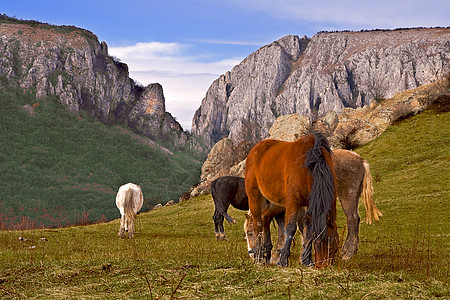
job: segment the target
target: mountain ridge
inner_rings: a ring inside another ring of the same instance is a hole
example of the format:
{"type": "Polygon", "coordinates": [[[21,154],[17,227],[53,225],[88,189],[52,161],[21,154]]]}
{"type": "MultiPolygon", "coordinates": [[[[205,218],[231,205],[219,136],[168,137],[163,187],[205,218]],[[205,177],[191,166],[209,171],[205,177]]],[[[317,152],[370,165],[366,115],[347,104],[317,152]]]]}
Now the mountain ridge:
{"type": "Polygon", "coordinates": [[[208,141],[211,145],[224,137],[229,137],[235,144],[245,140],[242,133],[247,123],[251,123],[255,133],[255,139],[268,137],[268,130],[277,117],[294,113],[306,115],[314,119],[332,110],[339,113],[346,107],[361,107],[375,101],[392,96],[396,93],[430,83],[449,72],[450,50],[450,28],[414,28],[393,30],[321,32],[310,38],[290,35],[262,47],[250,55],[230,71],[222,75],[212,83],[193,118],[192,125],[192,132],[208,141]],[[282,53],[291,53],[291,59],[282,53]]]}
{"type": "Polygon", "coordinates": [[[90,31],[72,26],[58,26],[40,22],[19,20],[2,15],[0,19],[0,76],[2,80],[2,86],[16,86],[40,99],[55,95],[59,102],[75,113],[82,109],[106,124],[124,124],[138,133],[154,139],[162,140],[168,147],[200,147],[197,139],[184,130],[172,115],[165,110],[165,100],[162,86],[158,83],[153,83],[144,87],[129,77],[128,66],[116,58],[109,55],[106,42],[99,42],[97,36],[90,31]]]}

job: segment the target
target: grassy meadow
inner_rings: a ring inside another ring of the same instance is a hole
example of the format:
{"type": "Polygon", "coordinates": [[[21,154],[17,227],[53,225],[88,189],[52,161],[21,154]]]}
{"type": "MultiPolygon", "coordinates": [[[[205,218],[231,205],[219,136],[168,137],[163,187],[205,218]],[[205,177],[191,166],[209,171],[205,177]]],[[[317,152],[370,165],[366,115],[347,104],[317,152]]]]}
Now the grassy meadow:
{"type": "Polygon", "coordinates": [[[21,229],[45,227],[58,227],[112,220],[120,216],[115,205],[115,196],[119,187],[128,182],[139,184],[143,190],[145,201],[143,210],[148,210],[154,205],[176,199],[200,179],[201,155],[195,155],[192,151],[171,149],[172,154],[162,150],[158,144],[135,134],[121,125],[106,125],[81,111],[77,114],[69,112],[55,99],[51,98],[36,100],[33,94],[25,94],[15,88],[0,92],[0,229],[21,229]],[[30,116],[22,107],[28,104],[35,116],[30,116]]]}
{"type": "MultiPolygon", "coordinates": [[[[255,266],[248,256],[242,228],[244,219],[243,212],[230,208],[229,213],[239,221],[237,225],[225,225],[229,241],[217,242],[214,236],[212,217],[214,206],[210,195],[203,195],[175,205],[140,214],[137,219],[137,231],[135,240],[117,239],[119,220],[98,224],[65,228],[10,231],[0,231],[0,299],[29,298],[49,299],[59,298],[72,299],[449,299],[450,225],[449,221],[450,201],[449,163],[450,159],[450,113],[435,114],[428,111],[393,126],[372,143],[355,150],[369,161],[374,182],[374,199],[384,216],[372,226],[361,222],[359,251],[351,261],[337,260],[332,267],[320,270],[303,267],[298,263],[301,241],[298,233],[288,268],[255,266]],[[19,235],[27,240],[19,242],[19,235]]],[[[345,232],[345,219],[339,206],[338,222],[340,233],[345,232]]],[[[364,205],[360,203],[361,220],[365,217],[364,205]]]]}

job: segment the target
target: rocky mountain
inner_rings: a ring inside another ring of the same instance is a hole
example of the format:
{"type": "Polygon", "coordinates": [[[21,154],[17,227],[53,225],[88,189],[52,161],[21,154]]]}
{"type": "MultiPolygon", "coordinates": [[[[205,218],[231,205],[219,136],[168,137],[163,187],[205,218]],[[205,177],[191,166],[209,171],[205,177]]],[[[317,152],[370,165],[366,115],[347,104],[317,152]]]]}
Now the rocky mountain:
{"type": "Polygon", "coordinates": [[[269,136],[269,128],[278,117],[295,113],[306,116],[312,120],[325,116],[330,110],[340,115],[346,108],[362,107],[376,101],[391,97],[397,93],[424,85],[443,77],[450,72],[450,28],[421,29],[383,30],[356,32],[324,32],[316,34],[312,38],[293,36],[286,36],[254,52],[231,70],[214,81],[208,90],[192,121],[192,132],[207,139],[211,145],[225,137],[230,138],[235,144],[247,139],[259,140],[269,136]]]}
{"type": "MultiPolygon", "coordinates": [[[[332,110],[312,123],[311,119],[307,116],[296,113],[278,117],[269,130],[269,138],[287,141],[294,141],[313,130],[320,131],[326,135],[333,149],[352,149],[366,144],[377,138],[393,123],[417,114],[426,109],[437,110],[437,113],[450,111],[450,74],[445,78],[434,83],[398,93],[391,98],[367,105],[362,108],[344,108],[339,116],[332,110]]],[[[238,150],[240,146],[235,144],[228,138],[224,138],[213,146],[202,167],[201,179],[202,183],[199,189],[208,190],[211,182],[221,176],[230,175],[244,177],[245,169],[245,156],[239,156],[238,150]]]]}
{"type": "Polygon", "coordinates": [[[191,142],[190,136],[180,125],[170,113],[165,110],[165,102],[162,86],[156,83],[145,87],[133,81],[129,76],[127,65],[108,55],[108,48],[105,42],[99,42],[97,37],[89,31],[71,26],[55,26],[34,21],[24,21],[0,16],[0,83],[2,87],[19,87],[23,92],[35,95],[37,100],[47,97],[54,97],[73,112],[84,110],[105,123],[119,123],[128,125],[136,132],[154,139],[158,138],[173,146],[183,146],[191,142]]]}

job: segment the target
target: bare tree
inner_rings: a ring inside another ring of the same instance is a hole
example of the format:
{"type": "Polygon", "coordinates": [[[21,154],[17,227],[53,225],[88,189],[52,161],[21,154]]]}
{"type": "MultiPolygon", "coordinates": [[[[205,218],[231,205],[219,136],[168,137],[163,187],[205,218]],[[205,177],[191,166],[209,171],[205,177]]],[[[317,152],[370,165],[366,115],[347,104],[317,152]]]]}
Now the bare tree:
{"type": "Polygon", "coordinates": [[[386,83],[385,83],[384,79],[378,76],[370,76],[367,86],[368,94],[374,98],[372,99],[378,103],[386,97],[388,88],[386,83]]]}

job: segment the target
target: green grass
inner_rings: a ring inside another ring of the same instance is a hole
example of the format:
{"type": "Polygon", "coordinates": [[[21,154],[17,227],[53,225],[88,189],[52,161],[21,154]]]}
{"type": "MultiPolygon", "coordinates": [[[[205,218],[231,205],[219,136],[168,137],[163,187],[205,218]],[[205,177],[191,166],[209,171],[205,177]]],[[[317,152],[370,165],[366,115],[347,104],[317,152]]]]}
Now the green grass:
{"type": "Polygon", "coordinates": [[[101,220],[106,221],[120,216],[115,205],[115,195],[120,185],[130,182],[138,184],[142,187],[145,199],[144,210],[160,202],[165,203],[170,200],[177,200],[179,196],[199,180],[201,163],[187,151],[173,151],[173,155],[165,153],[161,149],[146,142],[141,138],[137,139],[132,132],[118,125],[108,126],[87,116],[83,111],[80,117],[66,110],[54,99],[44,99],[37,102],[32,96],[19,93],[1,93],[0,98],[0,135],[2,139],[0,145],[0,228],[25,228],[45,226],[54,226],[59,227],[72,224],[89,223],[101,220]],[[34,106],[35,117],[30,117],[22,108],[26,104],[34,106]]]}
{"type": "MultiPolygon", "coordinates": [[[[229,213],[239,221],[237,225],[224,224],[230,241],[217,243],[214,236],[212,217],[214,206],[210,195],[203,195],[176,205],[141,214],[137,217],[137,232],[135,240],[117,239],[118,219],[107,223],[59,229],[41,229],[29,231],[0,231],[0,299],[16,298],[123,299],[361,299],[449,299],[449,246],[450,227],[448,216],[450,210],[449,187],[449,161],[450,113],[435,115],[427,112],[393,126],[375,141],[357,151],[370,162],[373,177],[377,179],[374,183],[375,201],[384,214],[381,220],[372,225],[361,223],[359,252],[351,261],[337,261],[333,267],[321,271],[299,266],[300,242],[298,233],[288,268],[254,266],[248,255],[242,229],[244,213],[231,208],[229,213]],[[28,241],[19,242],[18,236],[24,236],[28,241]],[[44,236],[48,242],[39,241],[44,236]]],[[[338,223],[340,232],[344,230],[345,220],[339,207],[338,223]]],[[[360,203],[360,215],[364,218],[363,204],[360,203]]]]}

